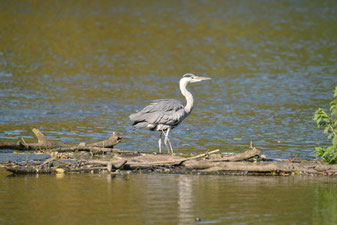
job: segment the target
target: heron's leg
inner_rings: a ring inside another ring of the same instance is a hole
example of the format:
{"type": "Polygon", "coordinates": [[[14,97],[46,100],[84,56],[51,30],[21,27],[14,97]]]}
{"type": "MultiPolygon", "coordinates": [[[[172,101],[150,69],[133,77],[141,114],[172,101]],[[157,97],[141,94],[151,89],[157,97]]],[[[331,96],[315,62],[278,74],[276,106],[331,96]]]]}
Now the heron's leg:
{"type": "Polygon", "coordinates": [[[170,141],[168,137],[168,142],[170,149],[172,156],[173,154],[173,149],[170,141]]]}
{"type": "Polygon", "coordinates": [[[168,145],[168,131],[167,129],[165,134],[165,131],[163,131],[165,137],[164,142],[165,145],[168,151],[168,153],[170,153],[170,149],[168,145]]]}
{"type": "Polygon", "coordinates": [[[170,141],[168,137],[170,129],[171,128],[168,128],[165,135],[165,139],[164,142],[170,154],[171,153],[173,156],[173,149],[170,141]]]}
{"type": "Polygon", "coordinates": [[[160,136],[158,142],[159,149],[159,153],[161,153],[162,150],[161,147],[162,140],[161,140],[163,132],[164,131],[160,131],[160,136]]]}

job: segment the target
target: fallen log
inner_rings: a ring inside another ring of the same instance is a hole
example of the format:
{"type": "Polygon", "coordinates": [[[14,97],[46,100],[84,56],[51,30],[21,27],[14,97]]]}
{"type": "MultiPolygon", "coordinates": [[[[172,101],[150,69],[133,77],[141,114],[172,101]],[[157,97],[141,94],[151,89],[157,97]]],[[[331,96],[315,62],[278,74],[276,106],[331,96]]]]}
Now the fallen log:
{"type": "Polygon", "coordinates": [[[84,143],[81,143],[77,145],[68,145],[53,143],[48,140],[45,136],[39,129],[33,128],[32,130],[37,139],[37,143],[26,143],[23,138],[22,141],[14,142],[0,142],[0,149],[11,149],[23,151],[41,151],[39,150],[50,151],[67,152],[76,151],[109,152],[118,152],[116,153],[127,152],[124,150],[117,150],[115,151],[111,149],[121,141],[122,137],[116,135],[114,131],[112,135],[106,140],[88,144],[84,143]]]}
{"type": "Polygon", "coordinates": [[[56,148],[48,149],[48,151],[53,152],[60,152],[58,153],[67,152],[83,151],[100,152],[106,152],[121,153],[138,154],[138,152],[134,151],[125,150],[108,148],[99,147],[95,147],[78,145],[76,146],[58,147],[56,148]]]}
{"type": "MultiPolygon", "coordinates": [[[[213,151],[207,152],[199,155],[187,158],[183,157],[167,155],[160,155],[144,154],[140,156],[132,157],[125,159],[125,164],[127,168],[136,169],[146,168],[146,169],[154,167],[167,166],[167,167],[178,166],[182,164],[182,163],[186,161],[198,159],[215,153],[219,151],[220,150],[215,150],[213,151]]],[[[112,161],[104,160],[90,160],[86,163],[95,163],[103,165],[107,165],[112,161]]]]}
{"type": "Polygon", "coordinates": [[[42,168],[42,169],[30,167],[5,167],[6,170],[15,174],[46,174],[57,173],[57,172],[56,168],[42,168]]]}
{"type": "Polygon", "coordinates": [[[215,159],[209,160],[213,162],[231,161],[233,162],[238,161],[247,160],[256,157],[260,157],[260,151],[254,147],[251,147],[249,150],[242,153],[235,154],[228,156],[222,156],[221,158],[215,159]]]}
{"type": "Polygon", "coordinates": [[[11,172],[15,174],[46,174],[61,173],[65,173],[84,172],[89,172],[97,170],[98,171],[102,171],[106,170],[106,167],[94,167],[74,168],[68,168],[64,169],[58,168],[42,168],[22,167],[13,167],[7,168],[6,166],[7,171],[11,172]]]}
{"type": "Polygon", "coordinates": [[[109,161],[103,160],[105,161],[101,160],[90,160],[86,162],[89,164],[96,164],[105,165],[108,167],[106,167],[108,172],[111,172],[113,168],[114,170],[119,169],[123,167],[127,162],[127,160],[125,159],[122,159],[118,160],[113,160],[109,161]]]}
{"type": "MultiPolygon", "coordinates": [[[[320,164],[314,161],[307,160],[283,161],[268,159],[268,161],[262,158],[258,149],[252,147],[246,152],[235,154],[229,156],[216,150],[204,153],[191,157],[184,157],[160,154],[142,153],[135,156],[131,154],[118,154],[99,156],[95,156],[99,159],[88,159],[88,156],[70,154],[68,153],[53,153],[50,158],[42,162],[30,161],[14,163],[8,162],[3,163],[4,167],[10,172],[19,174],[30,173],[56,173],[61,171],[62,173],[83,172],[111,172],[116,170],[139,171],[150,172],[155,171],[159,172],[180,173],[213,174],[220,174],[245,175],[249,174],[258,175],[287,175],[291,174],[318,175],[330,175],[337,176],[337,165],[328,165],[320,164]],[[252,157],[254,157],[255,161],[251,161],[252,157]]],[[[89,147],[101,149],[100,147],[89,147]]]]}
{"type": "Polygon", "coordinates": [[[121,141],[122,137],[118,136],[115,132],[112,133],[114,134],[107,139],[107,140],[96,142],[94,143],[88,144],[85,146],[93,147],[108,148],[112,148],[116,145],[121,141]]]}
{"type": "Polygon", "coordinates": [[[123,159],[119,160],[111,160],[106,164],[99,160],[81,161],[77,163],[65,163],[63,162],[55,167],[47,166],[49,162],[50,163],[54,161],[58,161],[57,157],[55,156],[46,160],[41,164],[37,166],[35,165],[30,165],[27,163],[24,165],[20,165],[19,163],[9,166],[5,166],[5,169],[10,172],[17,174],[38,174],[59,173],[88,172],[95,170],[106,170],[109,172],[116,170],[124,166],[127,160],[123,159]],[[81,163],[81,167],[77,166],[81,163]]]}
{"type": "Polygon", "coordinates": [[[45,149],[53,147],[53,144],[47,140],[47,138],[43,135],[41,131],[35,128],[33,128],[32,131],[38,140],[37,143],[26,143],[24,139],[22,137],[22,141],[14,142],[0,142],[0,149],[5,149],[24,150],[30,150],[28,151],[34,150],[38,150],[45,149]]]}
{"type": "Polygon", "coordinates": [[[177,159],[170,160],[164,161],[137,161],[137,159],[129,160],[126,165],[132,169],[149,168],[164,166],[172,167],[173,166],[178,166],[182,164],[184,162],[197,159],[219,152],[219,150],[215,150],[195,156],[187,158],[180,157],[177,159]]]}
{"type": "Polygon", "coordinates": [[[337,165],[316,165],[308,164],[290,163],[284,164],[276,163],[278,164],[273,163],[269,163],[265,164],[261,163],[243,162],[223,162],[221,163],[213,164],[211,167],[201,170],[201,172],[207,172],[205,173],[216,172],[233,172],[256,173],[270,173],[287,174],[291,173],[298,174],[323,174],[321,173],[337,174],[337,165]]]}

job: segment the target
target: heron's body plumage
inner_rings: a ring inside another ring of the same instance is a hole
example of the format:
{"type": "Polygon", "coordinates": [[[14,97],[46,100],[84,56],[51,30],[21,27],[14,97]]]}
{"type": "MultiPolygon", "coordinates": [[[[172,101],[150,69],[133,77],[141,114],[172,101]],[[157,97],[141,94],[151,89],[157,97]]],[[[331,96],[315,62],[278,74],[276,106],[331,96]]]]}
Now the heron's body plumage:
{"type": "Polygon", "coordinates": [[[133,123],[132,125],[136,128],[140,128],[152,130],[163,131],[168,129],[168,128],[172,129],[179,125],[187,115],[186,111],[185,111],[184,107],[180,101],[173,99],[162,99],[160,100],[156,100],[137,113],[130,115],[130,119],[133,123]]]}

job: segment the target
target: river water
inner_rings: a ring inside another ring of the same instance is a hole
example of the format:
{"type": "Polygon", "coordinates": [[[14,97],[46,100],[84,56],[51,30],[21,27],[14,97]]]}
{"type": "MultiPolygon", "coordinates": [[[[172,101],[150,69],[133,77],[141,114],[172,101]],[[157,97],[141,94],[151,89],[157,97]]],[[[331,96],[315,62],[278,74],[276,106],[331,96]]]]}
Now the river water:
{"type": "Polygon", "coordinates": [[[337,214],[336,191],[337,183],[335,178],[319,177],[237,177],[182,175],[134,174],[113,178],[109,175],[66,175],[48,176],[44,175],[34,176],[7,177],[3,179],[0,172],[0,223],[7,224],[147,224],[337,224],[337,214]],[[201,222],[196,222],[196,218],[200,218],[201,222]]]}
{"type": "MultiPolygon", "coordinates": [[[[145,131],[133,131],[127,116],[140,109],[154,99],[168,98],[183,99],[179,91],[178,81],[184,73],[190,72],[209,77],[213,80],[189,85],[196,101],[193,112],[181,125],[170,133],[174,150],[179,153],[197,153],[217,149],[234,152],[244,151],[251,141],[268,156],[283,158],[294,156],[313,158],[313,147],[329,143],[312,119],[314,111],[319,107],[327,108],[337,82],[337,4],[333,1],[156,1],[5,1],[0,1],[0,141],[17,140],[22,137],[28,142],[35,140],[30,129],[39,127],[50,140],[63,143],[92,142],[105,139],[115,131],[125,139],[117,146],[122,149],[156,151],[158,134],[145,131]]],[[[107,179],[105,175],[66,176],[61,179],[49,176],[29,177],[7,177],[3,174],[0,189],[0,222],[19,224],[26,218],[29,225],[35,219],[39,221],[51,220],[68,224],[94,224],[98,217],[97,224],[118,220],[126,224],[133,224],[137,220],[150,224],[190,223],[196,217],[207,218],[205,223],[254,223],[279,224],[285,221],[295,224],[328,223],[336,220],[330,207],[336,208],[336,184],[334,179],[205,177],[191,176],[133,175],[128,179],[107,179]],[[36,214],[33,207],[25,208],[28,204],[37,206],[36,214]],[[62,212],[52,214],[61,206],[62,212]]],[[[0,160],[6,160],[13,155],[0,152],[0,160]]]]}

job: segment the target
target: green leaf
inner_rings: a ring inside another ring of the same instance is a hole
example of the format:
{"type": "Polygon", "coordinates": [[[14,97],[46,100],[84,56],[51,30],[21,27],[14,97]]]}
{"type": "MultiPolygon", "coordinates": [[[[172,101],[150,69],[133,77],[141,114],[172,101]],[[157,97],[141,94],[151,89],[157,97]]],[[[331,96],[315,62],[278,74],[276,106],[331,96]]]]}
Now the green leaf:
{"type": "Polygon", "coordinates": [[[324,151],[324,148],[322,147],[315,147],[315,149],[316,155],[321,157],[324,151]]]}
{"type": "Polygon", "coordinates": [[[324,134],[328,134],[330,129],[330,127],[328,125],[324,130],[324,134]]]}
{"type": "MultiPolygon", "coordinates": [[[[336,127],[337,125],[337,120],[336,118],[332,125],[333,127],[336,127]]],[[[335,129],[336,129],[337,128],[335,128],[335,129]]]]}
{"type": "Polygon", "coordinates": [[[332,141],[333,145],[335,145],[336,147],[337,143],[337,136],[334,136],[333,140],[332,141]]]}
{"type": "Polygon", "coordinates": [[[328,137],[328,139],[330,139],[335,135],[332,133],[330,133],[328,137]]]}
{"type": "Polygon", "coordinates": [[[335,115],[337,111],[337,98],[335,99],[334,100],[330,102],[330,109],[331,115],[335,115]]]}
{"type": "Polygon", "coordinates": [[[329,163],[337,163],[337,134],[336,136],[337,130],[337,87],[335,87],[334,98],[330,103],[330,109],[329,111],[330,115],[327,114],[322,108],[318,108],[315,112],[314,115],[313,120],[316,121],[318,129],[319,128],[324,128],[324,132],[328,137],[328,139],[332,139],[332,145],[327,147],[322,147],[320,146],[315,148],[316,155],[320,157],[329,163]]]}

